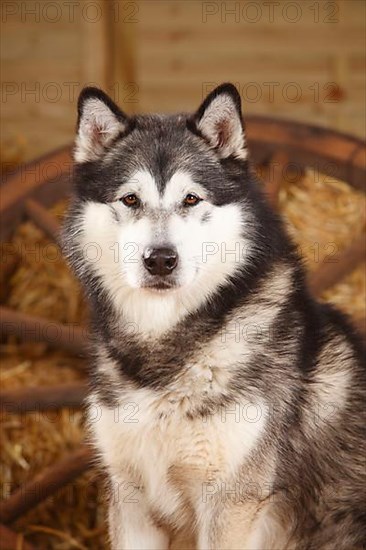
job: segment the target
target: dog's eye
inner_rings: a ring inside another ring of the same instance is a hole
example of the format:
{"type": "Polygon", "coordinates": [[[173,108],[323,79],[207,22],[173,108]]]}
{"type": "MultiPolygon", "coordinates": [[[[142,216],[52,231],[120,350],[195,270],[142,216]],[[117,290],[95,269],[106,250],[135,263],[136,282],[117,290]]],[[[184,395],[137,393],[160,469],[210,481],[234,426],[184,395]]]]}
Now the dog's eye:
{"type": "Polygon", "coordinates": [[[126,206],[134,208],[138,208],[139,207],[141,203],[139,198],[134,194],[129,194],[121,198],[121,200],[126,206]]]}
{"type": "Polygon", "coordinates": [[[199,203],[202,199],[196,195],[192,193],[188,193],[190,194],[187,194],[183,202],[184,205],[187,206],[193,206],[199,203]]]}

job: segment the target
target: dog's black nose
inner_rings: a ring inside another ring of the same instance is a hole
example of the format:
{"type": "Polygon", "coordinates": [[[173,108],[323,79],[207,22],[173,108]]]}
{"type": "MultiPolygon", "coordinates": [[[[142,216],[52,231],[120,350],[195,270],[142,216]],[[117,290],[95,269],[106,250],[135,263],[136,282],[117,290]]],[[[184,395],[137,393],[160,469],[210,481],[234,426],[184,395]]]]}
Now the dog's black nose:
{"type": "Polygon", "coordinates": [[[143,260],[146,268],[152,275],[156,275],[165,276],[170,274],[174,270],[177,265],[178,261],[178,257],[177,253],[172,248],[162,247],[158,248],[149,249],[145,252],[143,260]]]}

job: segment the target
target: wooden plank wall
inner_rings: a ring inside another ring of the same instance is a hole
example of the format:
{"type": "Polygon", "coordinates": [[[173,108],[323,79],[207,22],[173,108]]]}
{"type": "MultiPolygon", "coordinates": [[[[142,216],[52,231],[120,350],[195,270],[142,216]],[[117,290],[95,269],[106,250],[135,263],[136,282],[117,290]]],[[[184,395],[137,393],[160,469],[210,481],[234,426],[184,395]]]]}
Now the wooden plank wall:
{"type": "Polygon", "coordinates": [[[109,47],[106,39],[108,35],[105,29],[107,22],[106,17],[98,17],[97,5],[103,8],[104,0],[96,0],[84,3],[90,7],[83,12],[80,6],[82,2],[66,2],[59,0],[51,2],[47,0],[28,1],[13,0],[1,2],[1,96],[2,118],[1,146],[6,149],[18,142],[25,144],[25,159],[30,159],[70,142],[74,133],[75,123],[76,102],[79,90],[88,82],[106,86],[108,65],[106,61],[109,47]]]}
{"type": "Polygon", "coordinates": [[[273,18],[268,7],[270,2],[197,2],[183,1],[140,2],[138,33],[138,78],[140,89],[140,107],[146,111],[161,110],[192,109],[212,82],[233,81],[239,84],[246,112],[282,116],[332,127],[361,135],[365,133],[365,2],[349,0],[334,2],[289,2],[285,0],[273,4],[273,18]]]}
{"type": "Polygon", "coordinates": [[[3,35],[1,47],[2,77],[3,140],[13,136],[23,136],[26,141],[26,157],[30,158],[71,140],[75,122],[75,95],[84,83],[93,82],[108,89],[113,97],[129,112],[169,112],[194,109],[208,90],[222,81],[234,81],[240,88],[245,112],[279,116],[335,128],[365,137],[365,2],[360,0],[276,1],[209,2],[197,0],[155,1],[79,0],[73,3],[73,21],[65,0],[48,1],[14,0],[2,4],[2,19],[3,35]],[[39,6],[38,16],[30,14],[35,3],[39,6]],[[4,16],[4,5],[9,10],[4,16]],[[26,4],[29,13],[23,13],[26,4]],[[56,13],[55,2],[60,8],[56,13]]]}

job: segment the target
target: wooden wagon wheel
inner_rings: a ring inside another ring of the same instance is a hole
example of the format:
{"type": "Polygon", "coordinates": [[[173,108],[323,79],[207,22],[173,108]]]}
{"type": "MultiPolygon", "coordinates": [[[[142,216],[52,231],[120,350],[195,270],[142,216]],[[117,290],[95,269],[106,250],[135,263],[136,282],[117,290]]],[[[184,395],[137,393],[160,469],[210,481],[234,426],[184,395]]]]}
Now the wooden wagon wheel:
{"type": "MultiPolygon", "coordinates": [[[[323,173],[345,181],[358,190],[366,191],[366,147],[364,142],[356,138],[337,132],[293,122],[277,120],[265,117],[253,116],[247,118],[247,133],[252,159],[258,165],[273,164],[273,176],[267,184],[267,189],[271,202],[276,205],[283,173],[290,161],[298,167],[312,167],[323,173]]],[[[1,222],[2,241],[7,240],[18,223],[27,216],[52,239],[57,242],[59,237],[59,224],[46,208],[66,196],[70,191],[72,170],[71,147],[65,147],[38,160],[23,166],[7,178],[2,187],[1,222]]],[[[84,445],[56,464],[47,468],[0,504],[0,523],[9,524],[60,488],[74,479],[90,467],[92,463],[92,452],[84,445]]],[[[81,406],[87,389],[83,383],[70,384],[43,388],[33,387],[2,392],[0,398],[2,410],[9,412],[23,412],[56,408],[81,406]]],[[[365,258],[365,239],[363,235],[355,237],[354,241],[340,254],[336,263],[324,263],[309,279],[310,287],[315,295],[320,295],[323,291],[337,283],[365,258]]],[[[23,329],[46,325],[48,320],[1,307],[1,330],[5,335],[10,329],[21,337],[32,332],[23,329]]],[[[59,323],[57,327],[59,336],[57,344],[78,354],[84,354],[87,337],[86,331],[81,327],[74,331],[71,340],[67,325],[59,323]]],[[[10,541],[15,537],[5,525],[0,528],[0,532],[10,541]]],[[[44,342],[55,345],[47,339],[47,331],[39,331],[44,342]]],[[[364,332],[364,322],[360,327],[364,332]]]]}

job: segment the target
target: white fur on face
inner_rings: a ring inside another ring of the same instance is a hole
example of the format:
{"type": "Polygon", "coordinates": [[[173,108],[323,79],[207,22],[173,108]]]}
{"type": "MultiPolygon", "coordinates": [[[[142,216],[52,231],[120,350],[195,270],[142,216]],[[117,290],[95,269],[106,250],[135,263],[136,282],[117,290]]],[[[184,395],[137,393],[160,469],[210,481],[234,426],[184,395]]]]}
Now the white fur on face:
{"type": "Polygon", "coordinates": [[[132,176],[128,182],[121,187],[116,194],[116,202],[125,195],[132,193],[136,194],[141,199],[145,206],[152,208],[159,208],[161,204],[161,200],[156,183],[152,175],[148,172],[144,170],[139,170],[132,176]]]}
{"type": "Polygon", "coordinates": [[[84,250],[85,260],[100,277],[115,306],[130,322],[135,323],[141,333],[158,334],[169,328],[189,313],[195,310],[202,304],[242,266],[243,261],[249,261],[248,242],[242,237],[246,223],[243,217],[241,208],[235,204],[215,206],[206,199],[206,191],[186,173],[177,172],[168,183],[164,195],[160,196],[152,175],[142,171],[137,173],[118,192],[118,197],[135,192],[143,203],[143,212],[138,215],[119,201],[110,204],[86,203],[82,220],[80,245],[84,250]],[[149,276],[143,264],[143,253],[146,248],[163,245],[176,248],[179,257],[176,271],[177,287],[167,291],[159,292],[141,287],[149,276]],[[188,209],[182,214],[181,205],[186,194],[191,192],[195,193],[204,199],[197,205],[188,209]],[[112,207],[115,211],[118,221],[113,214],[112,207]]]}

